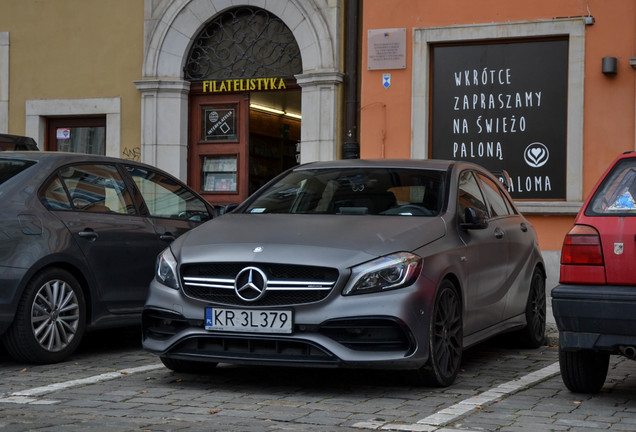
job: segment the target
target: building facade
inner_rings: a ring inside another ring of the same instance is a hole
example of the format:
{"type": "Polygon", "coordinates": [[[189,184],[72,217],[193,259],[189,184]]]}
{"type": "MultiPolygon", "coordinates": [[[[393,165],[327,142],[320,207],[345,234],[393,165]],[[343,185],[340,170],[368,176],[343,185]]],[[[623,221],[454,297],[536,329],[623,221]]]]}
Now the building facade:
{"type": "Polygon", "coordinates": [[[135,159],[163,168],[194,186],[213,203],[240,202],[272,176],[302,161],[338,159],[343,73],[341,41],[342,11],[341,1],[311,0],[270,1],[194,0],[116,0],[104,2],[98,0],[42,2],[30,0],[0,0],[0,131],[34,137],[42,149],[95,152],[135,159]]]}
{"type": "Polygon", "coordinates": [[[212,203],[240,202],[270,177],[297,163],[359,156],[365,158],[444,158],[470,160],[508,174],[509,190],[519,206],[535,225],[553,279],[557,277],[560,246],[579,207],[601,173],[618,153],[636,149],[636,2],[632,0],[447,0],[401,0],[390,3],[378,0],[81,0],[0,0],[0,132],[34,137],[41,149],[94,152],[143,161],[171,172],[195,187],[212,203]],[[355,128],[347,121],[353,106],[355,128]]]}
{"type": "Polygon", "coordinates": [[[619,153],[636,150],[636,2],[629,0],[575,0],[549,1],[456,0],[444,2],[433,0],[400,0],[399,7],[386,8],[384,1],[364,1],[362,38],[360,130],[361,158],[440,158],[472,161],[498,172],[507,171],[511,196],[537,229],[541,248],[549,266],[549,286],[557,280],[561,244],[585,198],[601,174],[619,153]]]}

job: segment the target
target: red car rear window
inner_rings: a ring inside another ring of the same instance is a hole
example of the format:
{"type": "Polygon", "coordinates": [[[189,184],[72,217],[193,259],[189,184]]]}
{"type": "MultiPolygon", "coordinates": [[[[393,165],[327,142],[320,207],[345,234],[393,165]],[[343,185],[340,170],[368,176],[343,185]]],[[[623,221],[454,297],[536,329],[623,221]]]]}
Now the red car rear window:
{"type": "Polygon", "coordinates": [[[585,216],[636,216],[636,157],[620,160],[606,177],[594,195],[585,211],[585,216]]]}

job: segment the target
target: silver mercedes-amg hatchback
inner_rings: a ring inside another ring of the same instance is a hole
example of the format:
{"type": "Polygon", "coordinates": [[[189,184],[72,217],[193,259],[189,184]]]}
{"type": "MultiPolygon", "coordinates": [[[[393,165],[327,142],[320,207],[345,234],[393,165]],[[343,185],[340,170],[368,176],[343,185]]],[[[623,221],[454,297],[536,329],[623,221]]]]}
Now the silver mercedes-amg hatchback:
{"type": "Polygon", "coordinates": [[[459,371],[463,349],[502,332],[517,331],[528,346],[539,347],[545,340],[545,269],[533,227],[518,211],[499,179],[477,165],[454,161],[424,160],[345,160],[301,165],[275,178],[232,212],[208,222],[176,239],[159,257],[143,315],[143,348],[158,355],[168,368],[182,372],[210,370],[219,363],[302,366],[401,369],[413,370],[422,383],[442,386],[451,385],[459,371]]]}

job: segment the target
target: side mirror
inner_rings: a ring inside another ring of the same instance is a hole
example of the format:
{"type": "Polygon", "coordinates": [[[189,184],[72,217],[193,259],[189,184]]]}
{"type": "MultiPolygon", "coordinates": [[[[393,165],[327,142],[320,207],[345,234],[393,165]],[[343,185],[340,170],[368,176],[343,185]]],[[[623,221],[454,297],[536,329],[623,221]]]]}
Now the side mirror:
{"type": "Polygon", "coordinates": [[[467,207],[464,211],[464,222],[460,224],[460,227],[465,230],[476,229],[486,229],[488,226],[488,222],[486,213],[481,210],[471,207],[467,207]]]}
{"type": "Polygon", "coordinates": [[[231,212],[237,208],[238,206],[238,204],[236,203],[232,203],[224,206],[218,206],[218,215],[220,216],[231,212]]]}

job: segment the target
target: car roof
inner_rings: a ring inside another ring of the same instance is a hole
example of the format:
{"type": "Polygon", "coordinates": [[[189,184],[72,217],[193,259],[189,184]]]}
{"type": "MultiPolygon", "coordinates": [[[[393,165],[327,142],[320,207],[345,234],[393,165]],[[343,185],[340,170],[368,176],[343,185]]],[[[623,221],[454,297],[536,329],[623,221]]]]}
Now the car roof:
{"type": "Polygon", "coordinates": [[[150,168],[157,171],[165,171],[147,164],[130,160],[108,156],[68,152],[46,151],[4,151],[0,153],[0,159],[16,159],[34,161],[41,163],[52,164],[58,166],[70,163],[94,162],[115,163],[124,163],[141,167],[150,168]]]}
{"type": "Polygon", "coordinates": [[[95,160],[114,161],[121,161],[122,159],[107,156],[68,152],[46,151],[33,152],[29,151],[8,151],[0,153],[0,158],[24,159],[27,160],[42,161],[46,160],[67,161],[71,162],[95,160]]]}
{"type": "Polygon", "coordinates": [[[5,148],[10,151],[14,150],[25,151],[38,151],[39,149],[36,142],[33,138],[24,136],[8,134],[0,133],[0,150],[5,148]]]}
{"type": "Polygon", "coordinates": [[[342,168],[405,168],[430,169],[444,171],[453,166],[458,165],[465,165],[483,169],[477,165],[453,160],[423,159],[344,159],[328,161],[312,162],[295,167],[296,170],[315,169],[342,168]]]}

